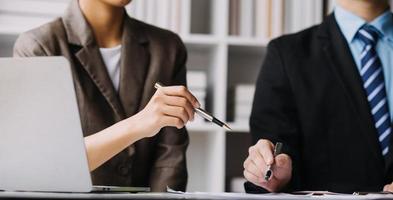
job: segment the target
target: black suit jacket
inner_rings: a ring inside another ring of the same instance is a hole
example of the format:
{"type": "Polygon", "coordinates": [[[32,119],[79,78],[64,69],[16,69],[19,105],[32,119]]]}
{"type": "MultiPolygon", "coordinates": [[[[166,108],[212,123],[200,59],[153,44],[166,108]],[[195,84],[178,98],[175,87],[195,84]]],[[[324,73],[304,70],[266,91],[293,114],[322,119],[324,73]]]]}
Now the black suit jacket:
{"type": "MultiPolygon", "coordinates": [[[[280,141],[284,143],[286,153],[290,155],[293,161],[293,176],[287,190],[326,190],[340,192],[367,191],[381,191],[384,185],[393,181],[393,147],[391,142],[390,152],[385,159],[382,155],[381,150],[361,79],[348,45],[339,28],[334,16],[330,14],[322,24],[310,28],[298,33],[281,37],[270,42],[267,55],[258,79],[250,125],[254,143],[263,138],[268,139],[274,142],[280,141]]],[[[264,190],[246,182],[246,191],[251,192],[259,192],[264,190]]]]}

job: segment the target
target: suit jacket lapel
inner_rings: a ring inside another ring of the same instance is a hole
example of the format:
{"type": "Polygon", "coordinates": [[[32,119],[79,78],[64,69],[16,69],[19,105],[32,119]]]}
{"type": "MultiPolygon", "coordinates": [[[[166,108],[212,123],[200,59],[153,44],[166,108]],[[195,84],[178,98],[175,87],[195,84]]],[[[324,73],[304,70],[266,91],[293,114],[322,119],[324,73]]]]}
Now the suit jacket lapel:
{"type": "Polygon", "coordinates": [[[65,29],[69,42],[73,45],[79,46],[82,48],[74,54],[89,75],[101,93],[115,113],[118,121],[125,118],[124,111],[119,101],[118,96],[111,81],[101,55],[90,26],[89,26],[82,13],[79,6],[78,1],[73,0],[70,5],[68,9],[67,9],[63,18],[65,29]]]}
{"type": "Polygon", "coordinates": [[[363,83],[350,50],[337,24],[333,15],[330,15],[325,21],[320,30],[320,37],[324,42],[323,49],[329,61],[333,71],[337,76],[344,89],[348,95],[348,97],[351,102],[351,106],[357,114],[357,120],[359,121],[359,125],[363,127],[362,135],[368,144],[369,148],[380,162],[377,162],[383,166],[383,159],[377,135],[377,132],[374,126],[373,119],[371,115],[367,97],[363,87],[363,83]]]}
{"type": "Polygon", "coordinates": [[[121,68],[120,87],[119,92],[120,100],[123,106],[127,116],[131,116],[137,112],[140,106],[142,96],[144,89],[145,81],[149,65],[150,55],[147,49],[148,41],[146,37],[144,36],[142,27],[136,27],[138,26],[134,19],[126,17],[124,23],[122,55],[121,68]]]}
{"type": "Polygon", "coordinates": [[[118,117],[118,120],[124,119],[125,117],[123,109],[119,101],[117,93],[114,88],[113,84],[107,72],[107,70],[100,54],[98,47],[84,47],[79,51],[75,54],[76,56],[95,84],[107,101],[118,117]]]}

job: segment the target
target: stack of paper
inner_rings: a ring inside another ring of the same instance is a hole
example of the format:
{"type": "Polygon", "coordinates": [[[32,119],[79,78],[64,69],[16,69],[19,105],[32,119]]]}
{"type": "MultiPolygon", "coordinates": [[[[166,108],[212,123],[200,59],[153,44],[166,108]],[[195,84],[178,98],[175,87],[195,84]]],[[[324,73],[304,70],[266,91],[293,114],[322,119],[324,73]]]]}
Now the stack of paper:
{"type": "MultiPolygon", "coordinates": [[[[196,71],[188,71],[187,74],[187,82],[188,88],[192,94],[196,97],[201,105],[202,108],[205,108],[206,102],[205,104],[206,99],[207,83],[207,77],[205,72],[203,71],[198,71],[194,70],[196,71]]],[[[204,122],[203,118],[199,117],[195,117],[195,122],[204,122]]]]}
{"type": "Polygon", "coordinates": [[[240,84],[242,85],[237,85],[235,88],[235,122],[246,123],[247,123],[251,114],[252,107],[252,103],[255,90],[255,86],[250,84],[240,84]]]}

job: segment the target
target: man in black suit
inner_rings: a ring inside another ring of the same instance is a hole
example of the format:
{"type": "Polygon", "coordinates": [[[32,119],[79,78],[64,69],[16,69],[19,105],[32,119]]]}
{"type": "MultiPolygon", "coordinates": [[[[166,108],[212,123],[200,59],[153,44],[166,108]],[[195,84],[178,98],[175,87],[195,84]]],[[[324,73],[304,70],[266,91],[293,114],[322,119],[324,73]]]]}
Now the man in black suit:
{"type": "Polygon", "coordinates": [[[248,181],[245,185],[246,191],[252,193],[309,190],[325,190],[337,192],[371,191],[392,190],[393,168],[392,118],[393,107],[389,113],[393,103],[393,17],[387,0],[337,0],[338,6],[333,14],[327,17],[323,23],[298,33],[281,37],[270,42],[266,59],[259,75],[250,122],[254,145],[249,150],[249,155],[244,164],[244,176],[248,181]],[[283,142],[283,153],[274,158],[273,151],[275,142],[283,142]],[[272,165],[273,175],[268,181],[264,180],[268,165],[272,165]]]}

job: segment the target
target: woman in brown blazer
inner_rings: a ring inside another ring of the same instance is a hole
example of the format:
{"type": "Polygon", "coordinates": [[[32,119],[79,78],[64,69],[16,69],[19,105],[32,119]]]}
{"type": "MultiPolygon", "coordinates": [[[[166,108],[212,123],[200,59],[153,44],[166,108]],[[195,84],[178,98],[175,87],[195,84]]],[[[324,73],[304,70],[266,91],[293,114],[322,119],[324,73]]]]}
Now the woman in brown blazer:
{"type": "Polygon", "coordinates": [[[21,35],[16,42],[14,49],[14,56],[64,56],[70,61],[85,140],[89,166],[92,173],[93,183],[97,185],[150,186],[153,191],[164,191],[167,186],[179,190],[185,190],[187,182],[186,155],[189,138],[184,125],[195,116],[193,109],[199,106],[198,100],[184,87],[186,83],[186,50],[181,40],[176,34],[144,23],[128,17],[124,8],[131,0],[72,0],[63,17],[21,35]],[[166,85],[179,85],[155,90],[153,85],[159,81],[166,85]]]}

